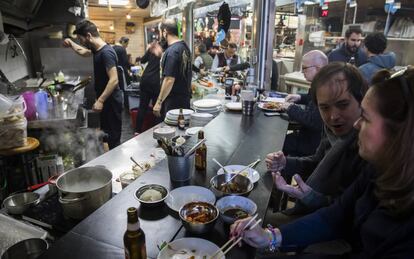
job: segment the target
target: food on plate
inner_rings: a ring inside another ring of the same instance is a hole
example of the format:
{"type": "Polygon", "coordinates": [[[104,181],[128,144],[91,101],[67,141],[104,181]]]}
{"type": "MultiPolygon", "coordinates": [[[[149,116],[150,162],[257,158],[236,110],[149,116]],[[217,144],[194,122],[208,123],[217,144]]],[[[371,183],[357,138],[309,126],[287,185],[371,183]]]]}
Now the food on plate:
{"type": "Polygon", "coordinates": [[[242,193],[246,190],[243,190],[236,182],[232,182],[230,183],[224,184],[217,187],[216,185],[216,188],[220,191],[226,193],[242,193]]]}
{"type": "Polygon", "coordinates": [[[249,214],[244,210],[240,208],[230,208],[226,210],[225,210],[223,214],[226,216],[236,219],[236,220],[245,218],[249,216],[249,214]]]}
{"type": "Polygon", "coordinates": [[[273,110],[281,110],[282,108],[282,104],[277,102],[267,102],[263,104],[263,108],[273,110]]]}
{"type": "Polygon", "coordinates": [[[149,189],[142,193],[142,195],[140,197],[141,200],[146,201],[157,201],[162,199],[162,193],[156,190],[152,189],[149,189]]]}
{"type": "Polygon", "coordinates": [[[215,218],[216,217],[205,208],[201,206],[198,206],[193,208],[193,211],[189,212],[189,214],[185,216],[185,219],[190,222],[195,223],[205,223],[209,222],[215,218]]]}

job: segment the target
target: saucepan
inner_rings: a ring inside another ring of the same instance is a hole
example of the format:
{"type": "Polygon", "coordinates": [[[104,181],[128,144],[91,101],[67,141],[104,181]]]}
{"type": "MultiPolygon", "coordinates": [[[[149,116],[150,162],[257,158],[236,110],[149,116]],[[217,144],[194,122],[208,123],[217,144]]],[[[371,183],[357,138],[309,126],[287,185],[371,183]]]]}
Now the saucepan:
{"type": "Polygon", "coordinates": [[[112,174],[108,169],[101,167],[81,167],[69,171],[61,175],[57,180],[56,184],[59,194],[59,201],[62,206],[64,215],[70,218],[77,219],[82,219],[86,217],[110,199],[112,194],[112,174]]]}

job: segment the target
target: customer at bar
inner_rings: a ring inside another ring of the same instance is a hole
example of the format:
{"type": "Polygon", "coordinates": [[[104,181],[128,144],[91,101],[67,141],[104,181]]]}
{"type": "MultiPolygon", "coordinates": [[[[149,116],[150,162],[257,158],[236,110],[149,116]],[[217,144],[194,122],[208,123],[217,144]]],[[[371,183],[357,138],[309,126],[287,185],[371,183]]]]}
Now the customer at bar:
{"type": "MultiPolygon", "coordinates": [[[[305,94],[290,94],[285,98],[286,100],[282,108],[289,117],[289,119],[299,123],[301,128],[286,136],[283,148],[283,154],[291,156],[306,156],[314,154],[320,142],[323,125],[318,108],[313,101],[310,93],[305,94]],[[307,105],[304,109],[299,105],[307,105]]],[[[321,68],[328,64],[328,60],[326,56],[322,51],[316,50],[312,50],[304,55],[302,61],[302,71],[307,81],[311,82],[321,68]]]]}
{"type": "Polygon", "coordinates": [[[367,61],[367,57],[361,46],[362,40],[362,30],[358,27],[352,27],[347,29],[345,33],[345,42],[338,47],[338,48],[333,50],[328,56],[329,62],[340,61],[350,63],[358,67],[366,63],[367,61]]]}
{"type": "Polygon", "coordinates": [[[352,252],[347,258],[414,258],[414,193],[414,150],[411,144],[414,125],[414,71],[412,69],[392,75],[390,79],[373,84],[362,101],[362,115],[355,124],[355,128],[359,130],[359,155],[371,163],[375,169],[367,169],[344,193],[334,204],[291,223],[274,229],[263,229],[259,226],[247,231],[242,230],[249,218],[236,222],[231,228],[231,236],[242,236],[244,241],[251,246],[263,248],[269,246],[274,247],[304,247],[318,242],[340,238],[346,238],[352,245],[352,252]]]}
{"type": "Polygon", "coordinates": [[[222,71],[227,72],[231,70],[231,67],[236,65],[241,64],[241,60],[239,56],[236,54],[237,50],[237,46],[235,43],[229,42],[227,46],[226,45],[222,45],[221,47],[224,51],[220,53],[217,53],[213,60],[211,71],[215,72],[219,72],[222,71]]]}
{"type": "Polygon", "coordinates": [[[120,144],[122,124],[122,92],[118,86],[117,57],[115,52],[112,47],[105,42],[100,36],[95,24],[87,20],[84,20],[76,24],[76,28],[73,34],[76,34],[82,45],[77,44],[68,38],[64,40],[63,45],[71,48],[78,54],[85,57],[93,56],[95,90],[97,98],[93,106],[93,110],[100,113],[100,127],[108,136],[107,141],[109,149],[113,149],[120,144]]]}
{"type": "Polygon", "coordinates": [[[207,74],[206,73],[206,70],[210,70],[213,62],[213,58],[207,53],[206,45],[203,43],[199,43],[199,44],[195,46],[195,48],[194,53],[196,57],[194,61],[193,68],[194,72],[199,72],[203,75],[207,74]]]}
{"type": "Polygon", "coordinates": [[[162,73],[162,80],[161,89],[155,105],[153,108],[153,113],[158,117],[164,117],[166,112],[173,109],[185,108],[190,109],[192,69],[192,63],[191,52],[186,43],[178,38],[178,32],[179,34],[177,23],[175,20],[165,20],[161,26],[161,31],[162,35],[160,43],[161,47],[165,50],[161,63],[162,73]],[[161,115],[161,107],[165,111],[161,115]]]}
{"type": "Polygon", "coordinates": [[[282,173],[274,173],[273,177],[277,189],[285,192],[297,200],[293,208],[277,213],[268,215],[267,221],[287,222],[330,204],[354,181],[364,164],[358,153],[357,140],[357,133],[353,126],[361,113],[360,104],[366,89],[365,81],[355,66],[341,62],[334,62],[322,68],[312,81],[311,90],[314,101],[317,105],[325,127],[324,136],[315,154],[307,157],[285,157],[281,151],[267,155],[266,161],[269,171],[276,172],[283,170],[282,173]],[[299,188],[294,188],[286,183],[285,178],[290,180],[293,176],[300,187],[305,188],[306,192],[299,188]],[[305,184],[302,178],[307,179],[305,184]]]}
{"type": "MultiPolygon", "coordinates": [[[[140,133],[144,130],[142,128],[144,121],[144,119],[147,113],[150,103],[154,104],[157,99],[160,92],[160,62],[162,54],[162,49],[158,42],[154,41],[148,45],[148,47],[145,53],[142,57],[140,61],[143,64],[147,63],[147,64],[141,78],[140,87],[140,98],[139,109],[137,114],[136,125],[135,133],[140,133]]],[[[156,123],[162,122],[158,119],[156,123]]]]}
{"type": "Polygon", "coordinates": [[[378,32],[376,33],[372,33],[366,36],[364,40],[365,49],[368,57],[368,62],[363,65],[359,67],[359,69],[366,81],[371,85],[371,80],[374,74],[378,71],[382,69],[393,69],[395,65],[396,58],[395,57],[395,53],[391,52],[385,53],[384,52],[387,46],[387,40],[383,33],[378,32]]]}

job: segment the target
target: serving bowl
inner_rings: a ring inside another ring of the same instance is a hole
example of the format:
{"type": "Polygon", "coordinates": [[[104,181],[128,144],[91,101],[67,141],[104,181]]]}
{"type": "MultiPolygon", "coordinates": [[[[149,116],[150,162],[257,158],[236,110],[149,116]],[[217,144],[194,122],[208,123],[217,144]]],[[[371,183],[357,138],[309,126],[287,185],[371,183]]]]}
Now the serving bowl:
{"type": "Polygon", "coordinates": [[[248,196],[253,189],[254,185],[249,178],[244,176],[240,174],[236,175],[232,180],[232,181],[223,186],[223,184],[229,181],[235,174],[231,173],[225,173],[227,174],[222,174],[214,176],[210,181],[211,188],[216,197],[220,197],[228,195],[248,196]]]}
{"type": "Polygon", "coordinates": [[[147,207],[155,207],[161,205],[164,201],[168,195],[168,191],[164,186],[156,184],[148,184],[141,187],[136,191],[134,195],[136,199],[140,202],[142,206],[147,207]],[[161,192],[161,199],[152,200],[142,197],[145,192],[152,190],[159,192],[160,194],[161,192]]]}
{"type": "Polygon", "coordinates": [[[190,202],[181,207],[179,211],[179,215],[183,225],[186,230],[193,233],[198,234],[202,234],[212,230],[219,216],[219,212],[217,208],[213,205],[209,203],[203,202],[190,202]]]}
{"type": "Polygon", "coordinates": [[[29,238],[31,239],[26,239],[19,242],[10,247],[2,254],[1,259],[17,259],[15,258],[24,259],[34,259],[38,257],[44,252],[46,251],[48,247],[48,243],[43,239],[39,238],[29,238]]]}
{"type": "Polygon", "coordinates": [[[8,213],[13,214],[21,214],[25,211],[30,207],[36,205],[40,202],[40,196],[38,193],[30,192],[22,192],[24,193],[19,193],[12,195],[8,197],[3,201],[3,205],[6,209],[8,213]]]}
{"type": "Polygon", "coordinates": [[[255,214],[257,210],[257,205],[251,200],[245,197],[241,196],[235,196],[227,196],[223,197],[217,201],[216,206],[220,212],[220,216],[225,223],[231,224],[235,222],[236,220],[251,216],[255,214]]]}

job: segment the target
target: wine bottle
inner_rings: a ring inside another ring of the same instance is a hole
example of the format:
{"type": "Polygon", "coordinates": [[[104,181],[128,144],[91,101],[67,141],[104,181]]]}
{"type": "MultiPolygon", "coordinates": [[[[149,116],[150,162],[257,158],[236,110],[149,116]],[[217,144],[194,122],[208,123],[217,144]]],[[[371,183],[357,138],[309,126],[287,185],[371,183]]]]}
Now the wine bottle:
{"type": "Polygon", "coordinates": [[[140,223],[139,222],[137,209],[133,207],[127,208],[127,215],[128,219],[127,224],[127,229],[124,235],[123,242],[124,240],[125,259],[145,259],[147,258],[146,254],[145,235],[143,231],[140,227],[140,223]]]}
{"type": "Polygon", "coordinates": [[[177,118],[178,126],[178,128],[182,130],[186,129],[185,128],[185,119],[183,114],[183,110],[181,107],[179,110],[178,120],[177,118]]]}
{"type": "MultiPolygon", "coordinates": [[[[195,155],[195,168],[200,171],[204,171],[206,170],[207,156],[207,147],[205,143],[202,143],[200,147],[196,150],[195,155]]],[[[198,139],[200,140],[204,139],[204,133],[201,129],[198,133],[198,139]]]]}

